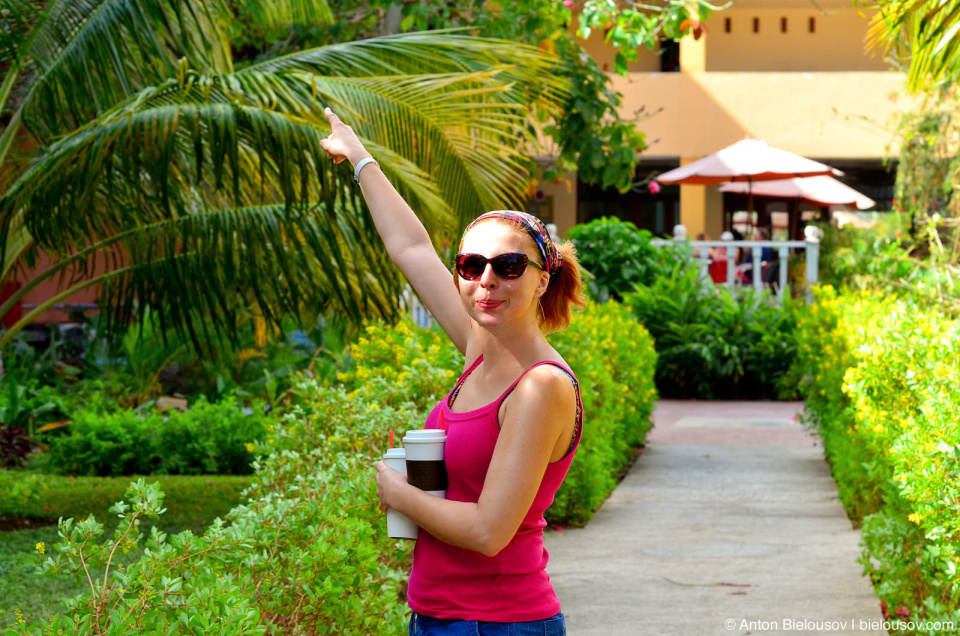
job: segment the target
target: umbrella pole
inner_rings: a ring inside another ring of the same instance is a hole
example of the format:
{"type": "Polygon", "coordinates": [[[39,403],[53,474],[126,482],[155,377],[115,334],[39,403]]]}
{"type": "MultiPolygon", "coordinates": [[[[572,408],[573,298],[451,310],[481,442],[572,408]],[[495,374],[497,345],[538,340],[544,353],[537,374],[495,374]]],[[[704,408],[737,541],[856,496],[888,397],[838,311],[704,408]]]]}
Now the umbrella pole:
{"type": "Polygon", "coordinates": [[[800,213],[799,208],[799,198],[794,198],[793,203],[791,216],[789,220],[789,226],[790,240],[798,240],[798,222],[800,213]]]}
{"type": "Polygon", "coordinates": [[[754,235],[756,228],[753,221],[753,217],[754,205],[752,189],[752,176],[748,176],[748,222],[753,229],[754,235]]]}

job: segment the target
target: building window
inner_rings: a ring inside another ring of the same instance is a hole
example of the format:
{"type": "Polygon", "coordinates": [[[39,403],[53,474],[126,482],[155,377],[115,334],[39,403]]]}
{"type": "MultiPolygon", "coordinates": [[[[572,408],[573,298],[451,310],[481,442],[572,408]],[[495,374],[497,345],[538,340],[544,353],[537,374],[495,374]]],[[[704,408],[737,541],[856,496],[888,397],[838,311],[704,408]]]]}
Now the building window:
{"type": "Polygon", "coordinates": [[[755,33],[759,33],[759,18],[754,16],[753,21],[753,32],[755,33]]]}
{"type": "Polygon", "coordinates": [[[787,33],[787,18],[785,17],[781,17],[780,25],[780,29],[782,33],[787,33]]]}
{"type": "Polygon", "coordinates": [[[816,27],[816,22],[815,17],[810,17],[809,20],[808,29],[810,33],[815,33],[816,27]]]}
{"type": "Polygon", "coordinates": [[[681,72],[680,61],[680,46],[679,42],[669,39],[662,39],[660,42],[659,52],[660,60],[660,72],[681,72]]]}
{"type": "Polygon", "coordinates": [[[726,17],[724,21],[724,27],[725,33],[731,33],[732,31],[732,23],[731,19],[732,18],[726,17]]]}

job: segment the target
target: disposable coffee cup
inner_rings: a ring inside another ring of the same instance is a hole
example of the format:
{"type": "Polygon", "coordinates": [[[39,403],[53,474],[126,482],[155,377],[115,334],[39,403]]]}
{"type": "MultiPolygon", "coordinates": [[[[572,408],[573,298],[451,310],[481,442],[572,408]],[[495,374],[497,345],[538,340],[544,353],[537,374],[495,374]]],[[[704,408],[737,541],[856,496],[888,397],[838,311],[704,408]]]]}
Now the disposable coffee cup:
{"type": "MultiPolygon", "coordinates": [[[[419,530],[419,527],[406,516],[392,508],[388,508],[386,513],[388,537],[402,539],[417,539],[419,530]]],[[[389,467],[402,473],[406,473],[405,458],[405,448],[390,448],[382,459],[389,467]]]]}
{"type": "Polygon", "coordinates": [[[418,429],[408,431],[403,438],[404,445],[406,452],[406,469],[409,483],[432,495],[442,498],[446,498],[447,483],[447,474],[444,459],[444,450],[446,434],[442,429],[418,429]]]}

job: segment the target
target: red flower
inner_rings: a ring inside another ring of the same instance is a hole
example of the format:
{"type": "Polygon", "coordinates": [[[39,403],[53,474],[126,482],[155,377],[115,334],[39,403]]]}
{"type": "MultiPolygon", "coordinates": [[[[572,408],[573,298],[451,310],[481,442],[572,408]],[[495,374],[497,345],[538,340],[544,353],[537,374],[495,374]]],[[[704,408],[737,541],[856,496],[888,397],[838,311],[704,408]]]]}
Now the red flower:
{"type": "Polygon", "coordinates": [[[658,194],[660,192],[661,188],[660,184],[655,181],[651,181],[648,186],[650,192],[654,194],[658,194]]]}
{"type": "Polygon", "coordinates": [[[904,606],[902,604],[896,611],[896,615],[903,617],[908,617],[910,614],[909,610],[904,606]]]}
{"type": "Polygon", "coordinates": [[[574,8],[574,4],[573,0],[563,0],[563,3],[565,7],[571,10],[574,8]]]}

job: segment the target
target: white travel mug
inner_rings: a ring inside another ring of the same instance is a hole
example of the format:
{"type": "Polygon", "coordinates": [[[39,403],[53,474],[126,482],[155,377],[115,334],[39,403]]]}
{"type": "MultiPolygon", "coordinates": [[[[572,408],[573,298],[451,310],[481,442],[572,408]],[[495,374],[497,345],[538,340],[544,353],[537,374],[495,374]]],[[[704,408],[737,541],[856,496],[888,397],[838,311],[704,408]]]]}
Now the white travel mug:
{"type": "Polygon", "coordinates": [[[403,438],[406,454],[406,470],[409,483],[432,495],[442,498],[446,498],[447,482],[447,475],[444,458],[444,450],[446,434],[442,429],[418,429],[409,431],[403,438]]]}
{"type": "MultiPolygon", "coordinates": [[[[392,508],[388,508],[386,513],[388,537],[402,539],[417,539],[419,530],[419,527],[406,516],[392,508]]],[[[406,473],[405,458],[405,448],[390,448],[382,459],[389,467],[402,473],[406,473]]]]}

